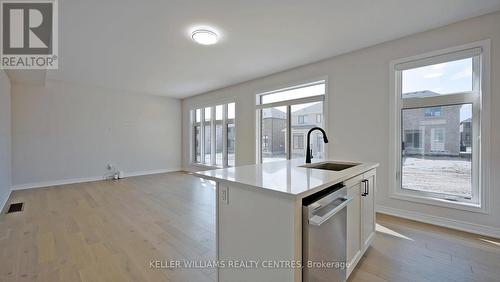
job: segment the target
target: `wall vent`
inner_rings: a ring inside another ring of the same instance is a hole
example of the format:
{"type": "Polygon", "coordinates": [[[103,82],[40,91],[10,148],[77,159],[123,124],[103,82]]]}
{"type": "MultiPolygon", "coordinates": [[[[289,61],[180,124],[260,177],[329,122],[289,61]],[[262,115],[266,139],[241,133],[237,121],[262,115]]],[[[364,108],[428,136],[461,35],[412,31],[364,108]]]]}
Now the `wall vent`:
{"type": "Polygon", "coordinates": [[[23,211],[24,203],[20,202],[22,203],[14,203],[10,205],[8,210],[7,213],[7,214],[16,212],[20,212],[23,211]]]}

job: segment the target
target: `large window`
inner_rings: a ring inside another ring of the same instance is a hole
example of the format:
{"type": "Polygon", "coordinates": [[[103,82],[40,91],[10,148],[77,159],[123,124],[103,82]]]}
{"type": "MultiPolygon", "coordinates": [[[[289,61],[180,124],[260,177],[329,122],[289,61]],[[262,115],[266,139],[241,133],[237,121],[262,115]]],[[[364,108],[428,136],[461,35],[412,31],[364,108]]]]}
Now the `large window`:
{"type": "Polygon", "coordinates": [[[235,164],[235,103],[231,103],[227,105],[227,160],[228,166],[234,166],[235,164]]]}
{"type": "Polygon", "coordinates": [[[192,162],[210,166],[223,167],[234,166],[235,162],[235,103],[229,103],[208,107],[198,108],[191,111],[192,126],[192,162]]]}
{"type": "Polygon", "coordinates": [[[224,110],[223,112],[224,107],[223,105],[219,105],[215,107],[216,114],[215,115],[215,148],[216,152],[215,156],[216,158],[215,165],[218,166],[223,166],[224,160],[224,152],[223,147],[224,149],[223,134],[223,122],[224,110]]]}
{"type": "Polygon", "coordinates": [[[396,131],[397,160],[396,164],[397,194],[409,197],[481,206],[481,155],[481,106],[482,90],[481,85],[483,73],[481,69],[483,48],[477,47],[414,59],[402,60],[394,65],[397,97],[395,105],[397,106],[396,131]]]}
{"type": "Polygon", "coordinates": [[[262,156],[265,161],[280,160],[285,160],[287,157],[286,148],[287,150],[287,107],[282,106],[280,107],[274,107],[262,109],[261,114],[261,140],[262,156]]]}
{"type": "MultiPolygon", "coordinates": [[[[324,102],[326,90],[326,85],[324,80],[296,86],[264,93],[257,95],[257,103],[258,129],[260,142],[258,145],[258,158],[259,162],[266,162],[298,158],[305,158],[306,140],[307,132],[314,126],[324,127],[322,116],[324,112],[324,102]]],[[[310,143],[314,158],[321,159],[325,158],[325,149],[320,132],[315,131],[311,136],[310,143]]]]}
{"type": "Polygon", "coordinates": [[[193,139],[194,137],[193,144],[193,151],[194,155],[193,157],[193,161],[198,163],[202,162],[201,155],[201,130],[202,132],[201,125],[201,109],[196,109],[193,114],[194,114],[193,133],[193,139]]]}
{"type": "Polygon", "coordinates": [[[204,114],[205,118],[204,119],[204,133],[205,131],[204,138],[204,163],[210,164],[211,162],[211,143],[212,131],[211,133],[212,125],[212,121],[211,123],[212,118],[211,111],[213,109],[208,107],[204,109],[204,114]]]}

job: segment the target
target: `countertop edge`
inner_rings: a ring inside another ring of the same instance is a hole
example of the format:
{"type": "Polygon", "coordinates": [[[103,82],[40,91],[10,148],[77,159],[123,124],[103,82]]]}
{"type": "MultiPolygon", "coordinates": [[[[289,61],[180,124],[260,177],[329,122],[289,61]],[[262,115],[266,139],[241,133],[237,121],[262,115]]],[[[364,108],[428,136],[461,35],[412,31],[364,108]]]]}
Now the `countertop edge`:
{"type": "Polygon", "coordinates": [[[293,200],[297,199],[300,195],[285,192],[266,188],[264,187],[256,186],[249,184],[230,180],[217,178],[209,176],[204,175],[202,174],[192,173],[194,176],[213,181],[217,182],[234,184],[249,187],[247,188],[261,193],[265,193],[272,194],[285,198],[293,200]]]}
{"type": "Polygon", "coordinates": [[[256,191],[268,193],[268,192],[279,195],[283,196],[290,199],[301,199],[324,189],[330,186],[347,180],[371,170],[377,168],[379,165],[379,163],[363,163],[357,167],[353,168],[352,173],[342,176],[337,179],[325,183],[316,187],[310,189],[306,191],[296,194],[270,189],[265,187],[257,186],[245,183],[206,175],[201,172],[194,172],[189,173],[197,177],[217,182],[224,182],[241,185],[247,186],[256,191]]]}
{"type": "MultiPolygon", "coordinates": [[[[326,188],[332,185],[334,185],[352,178],[365,173],[365,172],[369,171],[378,167],[380,165],[377,163],[367,163],[360,165],[364,167],[361,167],[357,168],[357,170],[352,173],[339,178],[334,181],[331,181],[324,184],[308,190],[295,195],[297,198],[301,198],[301,199],[313,194],[326,188]]],[[[286,194],[287,193],[281,192],[282,193],[286,194]]],[[[281,191],[276,191],[279,192],[281,191]]]]}

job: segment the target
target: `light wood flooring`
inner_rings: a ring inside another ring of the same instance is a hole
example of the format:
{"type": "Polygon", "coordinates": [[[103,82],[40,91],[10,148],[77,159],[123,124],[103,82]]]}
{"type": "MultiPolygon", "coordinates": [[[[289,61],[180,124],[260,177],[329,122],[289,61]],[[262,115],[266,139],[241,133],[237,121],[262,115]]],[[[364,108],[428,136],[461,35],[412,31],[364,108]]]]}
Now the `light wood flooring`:
{"type": "Polygon", "coordinates": [[[215,257],[215,195],[212,184],[182,173],[170,173],[128,178],[117,181],[103,181],[13,192],[9,202],[25,201],[25,208],[22,213],[2,214],[0,218],[0,281],[156,281],[214,281],[215,273],[213,269],[196,270],[188,269],[167,270],[163,269],[150,269],[150,260],[209,260],[215,257]]]}
{"type": "MultiPolygon", "coordinates": [[[[214,188],[211,183],[183,173],[170,173],[129,178],[117,181],[103,181],[13,192],[8,203],[21,201],[25,203],[24,212],[0,215],[0,281],[215,281],[214,269],[150,269],[150,260],[213,260],[215,256],[215,199],[214,188]]],[[[383,215],[377,215],[377,235],[373,243],[348,281],[500,281],[500,240],[475,235],[383,215]]]]}
{"type": "Polygon", "coordinates": [[[437,281],[441,282],[450,281],[500,281],[500,240],[413,221],[385,215],[377,214],[377,233],[374,241],[350,277],[349,281],[365,281],[369,282],[386,281],[437,281]]]}

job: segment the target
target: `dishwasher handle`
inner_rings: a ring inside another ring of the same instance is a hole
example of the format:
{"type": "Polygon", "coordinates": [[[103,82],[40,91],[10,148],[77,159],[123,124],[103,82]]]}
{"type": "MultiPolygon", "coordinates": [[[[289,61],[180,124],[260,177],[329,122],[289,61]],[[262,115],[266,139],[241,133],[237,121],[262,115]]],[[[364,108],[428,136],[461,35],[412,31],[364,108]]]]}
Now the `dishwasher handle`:
{"type": "Polygon", "coordinates": [[[352,198],[342,198],[343,202],[340,204],[334,207],[323,216],[321,216],[315,215],[308,220],[309,224],[315,226],[319,226],[321,225],[336,214],[338,212],[347,206],[348,203],[352,201],[352,198]]]}

